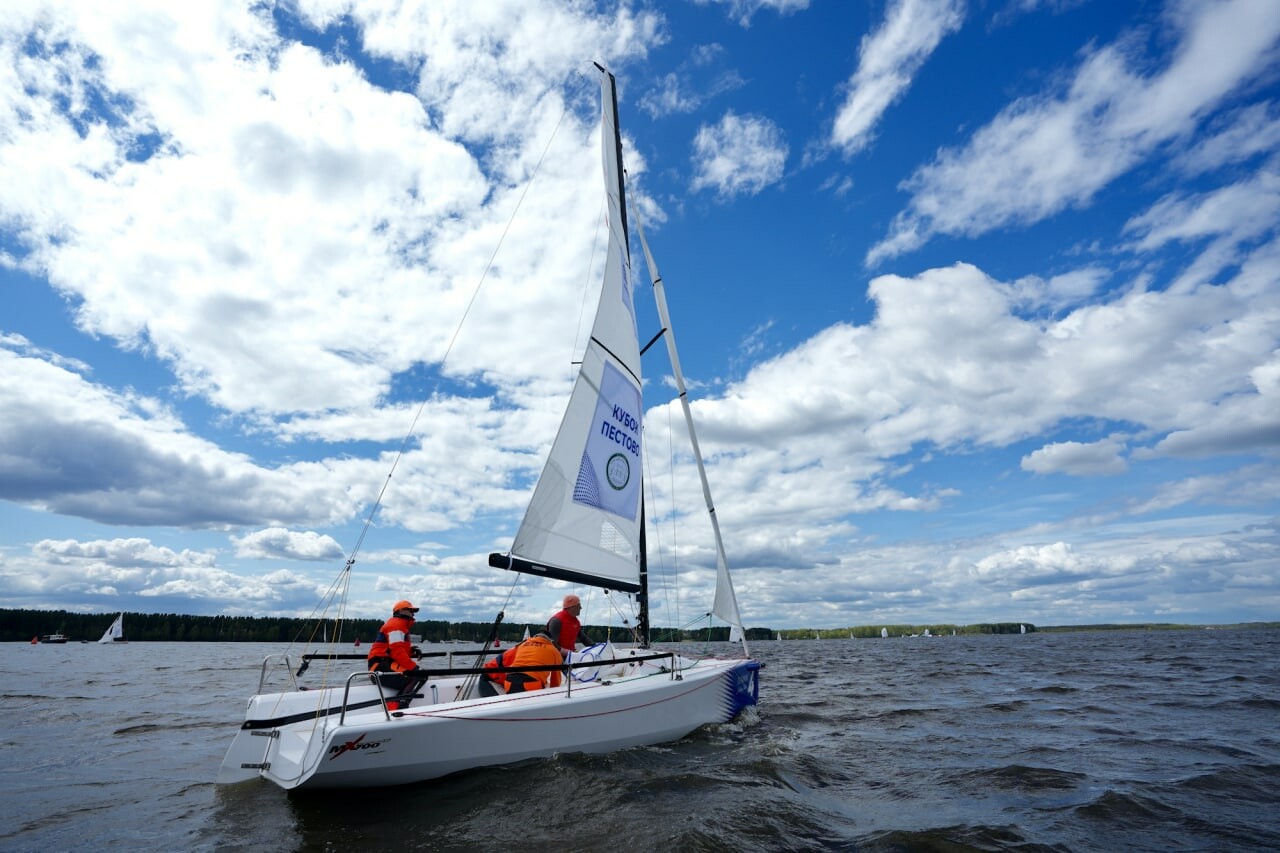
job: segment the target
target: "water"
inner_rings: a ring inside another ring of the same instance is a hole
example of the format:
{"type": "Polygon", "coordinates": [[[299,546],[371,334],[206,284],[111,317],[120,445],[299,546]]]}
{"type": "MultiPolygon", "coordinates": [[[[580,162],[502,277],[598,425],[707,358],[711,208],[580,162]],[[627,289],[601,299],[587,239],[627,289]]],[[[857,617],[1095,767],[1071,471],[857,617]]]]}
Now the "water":
{"type": "Polygon", "coordinates": [[[761,706],[734,723],[699,732],[679,743],[600,756],[569,755],[394,789],[289,795],[266,782],[216,787],[212,782],[264,656],[282,647],[256,644],[0,645],[0,759],[8,787],[0,804],[0,851],[95,849],[277,851],[562,849],[623,851],[678,850],[1275,850],[1280,841],[1280,631],[1225,631],[1128,632],[755,643],[751,651],[763,661],[761,706]]]}

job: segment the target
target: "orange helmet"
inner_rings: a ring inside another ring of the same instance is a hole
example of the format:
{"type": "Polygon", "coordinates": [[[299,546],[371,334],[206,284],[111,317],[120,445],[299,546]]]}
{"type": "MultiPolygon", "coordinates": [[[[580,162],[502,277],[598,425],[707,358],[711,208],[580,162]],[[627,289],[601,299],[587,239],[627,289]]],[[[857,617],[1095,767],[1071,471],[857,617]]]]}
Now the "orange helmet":
{"type": "Polygon", "coordinates": [[[416,613],[419,609],[406,600],[400,600],[393,605],[393,615],[402,610],[407,610],[416,613]]]}

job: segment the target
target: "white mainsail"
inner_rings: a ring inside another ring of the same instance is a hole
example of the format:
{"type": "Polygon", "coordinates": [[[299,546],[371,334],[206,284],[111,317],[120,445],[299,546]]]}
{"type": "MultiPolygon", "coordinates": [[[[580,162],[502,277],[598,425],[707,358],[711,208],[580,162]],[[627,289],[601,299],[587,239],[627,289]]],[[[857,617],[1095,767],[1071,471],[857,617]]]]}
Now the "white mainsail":
{"type": "Polygon", "coordinates": [[[514,540],[510,556],[491,554],[491,564],[628,592],[640,591],[640,507],[642,460],[642,408],[640,355],[632,291],[620,148],[615,122],[616,102],[611,75],[602,74],[602,150],[606,181],[609,243],[599,307],[566,412],[524,518],[514,540]]]}
{"type": "Polygon", "coordinates": [[[124,641],[123,624],[123,613],[120,613],[102,636],[98,642],[101,644],[105,644],[124,641]]]}

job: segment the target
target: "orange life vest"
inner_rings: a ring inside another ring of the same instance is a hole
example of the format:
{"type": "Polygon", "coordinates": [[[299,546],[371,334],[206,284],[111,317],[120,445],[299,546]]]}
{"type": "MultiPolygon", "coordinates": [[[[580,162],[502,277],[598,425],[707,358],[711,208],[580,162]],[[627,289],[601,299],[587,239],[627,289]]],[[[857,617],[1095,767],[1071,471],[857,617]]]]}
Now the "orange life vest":
{"type": "MultiPolygon", "coordinates": [[[[505,665],[514,667],[525,666],[555,666],[562,665],[564,660],[560,650],[549,640],[541,636],[535,636],[513,648],[515,653],[510,663],[505,665]]],[[[507,675],[508,680],[507,691],[511,693],[542,689],[548,686],[557,687],[562,683],[561,673],[558,669],[521,673],[511,673],[507,675]],[[519,679],[515,676],[527,676],[519,679]]]]}
{"type": "MultiPolygon", "coordinates": [[[[484,668],[489,669],[512,666],[512,661],[519,646],[517,645],[506,650],[500,654],[492,658],[484,664],[484,668]]],[[[492,672],[494,673],[484,673],[483,676],[499,686],[504,692],[507,688],[507,673],[492,672]]]]}
{"type": "Polygon", "coordinates": [[[401,617],[393,616],[381,627],[370,647],[367,659],[370,670],[382,672],[402,672],[411,671],[419,667],[410,655],[412,647],[409,638],[409,633],[413,620],[401,617]]]}

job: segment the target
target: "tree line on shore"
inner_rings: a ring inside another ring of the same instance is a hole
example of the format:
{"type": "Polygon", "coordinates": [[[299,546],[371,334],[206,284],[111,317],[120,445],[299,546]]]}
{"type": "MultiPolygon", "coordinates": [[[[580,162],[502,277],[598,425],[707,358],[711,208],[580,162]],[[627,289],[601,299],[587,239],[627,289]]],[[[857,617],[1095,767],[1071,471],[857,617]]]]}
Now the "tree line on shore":
{"type": "MultiPolygon", "coordinates": [[[[334,637],[343,642],[371,642],[383,619],[354,619],[338,623],[286,617],[213,616],[125,613],[125,636],[130,641],[253,642],[322,642],[334,637]]],[[[1255,623],[1216,626],[1157,623],[1035,627],[1032,623],[999,622],[962,625],[944,624],[889,624],[827,629],[798,629],[748,628],[745,633],[749,641],[879,638],[883,629],[890,637],[931,635],[1013,634],[1038,632],[1121,630],[1167,630],[1242,627],[1280,627],[1280,623],[1255,623]]],[[[68,636],[72,642],[98,640],[118,613],[91,614],[43,610],[0,609],[0,642],[26,641],[56,632],[68,636]]],[[[482,643],[491,635],[492,623],[425,620],[415,623],[414,631],[427,643],[454,642],[482,643]]],[[[655,627],[650,635],[655,642],[674,641],[722,642],[729,640],[729,627],[685,629],[655,627]]],[[[595,640],[631,641],[629,630],[615,626],[586,625],[585,630],[595,640]]],[[[498,638],[505,644],[520,640],[526,629],[537,631],[541,625],[512,622],[499,625],[498,638]]]]}
{"type": "MultiPolygon", "coordinates": [[[[322,642],[335,637],[340,641],[369,643],[382,623],[382,619],[350,619],[340,623],[283,617],[125,613],[125,637],[130,641],[253,642],[322,642]]],[[[106,630],[118,613],[85,614],[66,611],[0,609],[0,642],[24,641],[54,633],[66,635],[71,641],[96,641],[106,630]]],[[[1021,632],[1019,623],[984,623],[976,625],[906,625],[864,626],[836,629],[794,629],[750,628],[745,631],[748,641],[865,638],[879,637],[883,626],[891,636],[922,634],[927,627],[932,634],[1001,634],[1021,632]]],[[[426,642],[483,642],[491,635],[492,623],[423,620],[415,623],[414,630],[426,642]]],[[[728,641],[729,627],[682,629],[656,627],[651,631],[654,641],[728,641]]],[[[536,632],[541,626],[514,622],[498,625],[498,637],[505,643],[521,640],[526,629],[536,632]]],[[[592,638],[630,641],[629,630],[615,626],[586,625],[585,629],[592,638]]]]}

